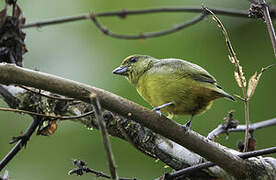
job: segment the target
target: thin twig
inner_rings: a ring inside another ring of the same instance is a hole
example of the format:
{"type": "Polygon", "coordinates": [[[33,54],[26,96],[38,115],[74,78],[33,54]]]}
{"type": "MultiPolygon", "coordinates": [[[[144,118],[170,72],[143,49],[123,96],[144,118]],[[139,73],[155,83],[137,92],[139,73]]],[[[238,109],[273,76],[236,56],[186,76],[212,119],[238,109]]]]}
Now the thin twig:
{"type": "Polygon", "coordinates": [[[201,14],[190,20],[185,23],[175,26],[175,27],[160,31],[154,32],[145,33],[141,33],[136,35],[130,35],[118,34],[111,31],[101,25],[97,20],[95,15],[93,14],[91,14],[91,19],[94,23],[100,30],[102,32],[106,35],[107,35],[114,38],[123,39],[143,39],[156,37],[165,35],[173,33],[178,31],[184,28],[194,24],[202,20],[206,16],[205,12],[202,12],[201,14]]]}
{"type": "Polygon", "coordinates": [[[271,40],[274,53],[275,58],[276,56],[276,37],[275,32],[271,18],[270,14],[269,7],[265,0],[259,0],[259,2],[262,6],[263,13],[265,22],[266,22],[267,27],[270,37],[271,40]]]}
{"type": "Polygon", "coordinates": [[[20,86],[19,84],[19,87],[26,90],[39,95],[46,97],[50,99],[54,99],[64,101],[72,101],[76,100],[74,98],[60,97],[56,96],[52,96],[45,94],[44,94],[40,92],[38,92],[30,88],[24,86],[20,86]]]}
{"type": "MultiPolygon", "coordinates": [[[[87,173],[91,173],[96,175],[96,177],[101,177],[109,179],[111,179],[111,177],[110,176],[103,173],[104,172],[97,171],[93,169],[86,167],[86,163],[84,161],[80,160],[73,160],[73,164],[78,167],[76,168],[75,168],[69,171],[68,174],[69,175],[76,174],[80,176],[83,175],[83,172],[87,173]]],[[[119,180],[136,180],[136,178],[119,178],[119,180]]]]}
{"type": "Polygon", "coordinates": [[[242,151],[246,152],[248,151],[249,133],[249,123],[250,125],[249,116],[249,99],[248,99],[246,94],[244,94],[244,99],[245,99],[244,103],[245,109],[245,125],[246,127],[245,132],[245,136],[244,145],[245,143],[244,150],[242,151]]]}
{"type": "Polygon", "coordinates": [[[90,111],[86,113],[80,115],[74,116],[57,116],[42,114],[34,112],[23,110],[10,108],[6,108],[0,107],[0,111],[6,111],[18,113],[25,113],[31,115],[43,117],[50,118],[54,120],[58,119],[61,120],[69,120],[82,118],[90,115],[94,113],[94,111],[90,111]]]}
{"type": "Polygon", "coordinates": [[[118,177],[116,171],[116,167],[115,162],[112,151],[109,138],[108,135],[105,122],[102,115],[102,110],[99,102],[97,98],[96,94],[92,93],[90,96],[91,102],[94,106],[96,118],[98,121],[100,132],[101,132],[104,145],[106,153],[109,166],[110,173],[113,180],[118,180],[118,177]]]}
{"type": "Polygon", "coordinates": [[[25,135],[22,135],[18,142],[16,144],[10,151],[2,160],[0,163],[0,171],[7,165],[22,148],[22,147],[26,145],[27,141],[29,140],[33,133],[39,125],[40,123],[41,117],[34,117],[34,118],[31,124],[24,134],[25,135]]]}
{"type": "MultiPolygon", "coordinates": [[[[246,125],[239,125],[235,128],[233,128],[225,129],[224,126],[220,125],[218,127],[213,130],[213,131],[208,134],[207,138],[210,139],[214,139],[219,135],[224,133],[235,132],[244,132],[246,129],[246,125]]],[[[272,118],[274,119],[271,119],[255,123],[251,124],[250,123],[249,130],[250,132],[255,131],[255,130],[267,127],[274,126],[276,125],[276,118],[272,118]]]]}
{"type": "MultiPolygon", "coordinates": [[[[190,167],[168,174],[165,175],[165,180],[169,180],[181,178],[185,177],[186,175],[199,170],[205,168],[211,167],[215,165],[216,164],[210,161],[209,161],[196,165],[190,167]]],[[[276,153],[276,147],[270,147],[272,148],[267,148],[265,149],[248,152],[245,152],[237,155],[241,158],[244,159],[246,159],[252,157],[253,157],[270,154],[275,153],[276,153]]]]}
{"type": "MultiPolygon", "coordinates": [[[[93,14],[97,17],[107,17],[118,16],[122,18],[123,18],[129,15],[136,15],[154,13],[162,13],[181,12],[185,12],[198,13],[203,12],[202,7],[165,7],[163,8],[155,8],[140,10],[126,10],[124,9],[120,11],[107,12],[97,13],[93,14]]],[[[31,23],[24,25],[24,27],[22,28],[40,27],[44,26],[53,25],[72,22],[81,20],[85,20],[90,19],[91,15],[91,13],[77,16],[69,17],[65,17],[57,19],[38,22],[31,23]]],[[[247,18],[249,16],[248,15],[247,11],[230,10],[222,9],[210,8],[214,13],[223,15],[241,17],[247,18]]]]}

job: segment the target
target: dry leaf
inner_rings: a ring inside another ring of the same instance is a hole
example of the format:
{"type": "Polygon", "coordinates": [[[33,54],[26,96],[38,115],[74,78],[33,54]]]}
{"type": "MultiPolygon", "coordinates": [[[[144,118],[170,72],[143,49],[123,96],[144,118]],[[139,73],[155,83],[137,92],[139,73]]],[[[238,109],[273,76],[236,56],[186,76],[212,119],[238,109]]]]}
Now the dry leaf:
{"type": "Polygon", "coordinates": [[[38,131],[38,135],[49,136],[54,134],[57,129],[57,120],[53,120],[55,121],[49,121],[47,126],[42,128],[42,129],[38,131]]]}
{"type": "Polygon", "coordinates": [[[254,93],[258,83],[259,79],[261,75],[261,72],[257,77],[257,72],[255,72],[253,76],[251,76],[250,80],[249,78],[247,93],[247,97],[250,98],[252,97],[254,93]]]}
{"type": "Polygon", "coordinates": [[[242,66],[238,64],[237,69],[238,67],[238,72],[239,70],[240,74],[238,74],[244,88],[245,86],[246,88],[247,83],[246,85],[246,79],[243,72],[242,67],[242,66]]]}
{"type": "Polygon", "coordinates": [[[234,77],[239,87],[242,87],[242,83],[238,73],[235,71],[234,72],[234,77]]]}
{"type": "Polygon", "coordinates": [[[235,64],[235,60],[233,56],[228,55],[228,57],[231,63],[234,64],[235,64]]]}

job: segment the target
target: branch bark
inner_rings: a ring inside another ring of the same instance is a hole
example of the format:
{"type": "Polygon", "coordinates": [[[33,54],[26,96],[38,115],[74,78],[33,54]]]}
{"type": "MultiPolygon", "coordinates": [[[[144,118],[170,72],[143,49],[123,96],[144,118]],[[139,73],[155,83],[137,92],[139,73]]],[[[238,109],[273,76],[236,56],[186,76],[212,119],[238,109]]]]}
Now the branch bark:
{"type": "MultiPolygon", "coordinates": [[[[182,178],[183,172],[188,172],[187,176],[192,179],[202,180],[220,178],[225,179],[232,179],[234,178],[219,167],[206,168],[206,163],[200,164],[205,161],[205,159],[170,140],[155,133],[135,122],[130,119],[124,118],[106,110],[103,114],[103,120],[104,120],[109,134],[123,139],[126,141],[130,142],[139,150],[151,157],[160,159],[163,162],[177,171],[173,173],[169,177],[175,177],[176,179],[182,178]],[[198,167],[205,167],[205,170],[198,170],[198,167]]],[[[39,100],[40,106],[42,108],[48,109],[47,112],[56,116],[62,117],[66,115],[70,117],[82,117],[73,121],[80,122],[86,125],[89,129],[93,128],[98,129],[99,127],[98,121],[95,116],[95,108],[90,104],[82,102],[74,103],[66,101],[66,103],[63,98],[58,98],[52,99],[52,97],[58,97],[57,94],[53,94],[45,91],[40,91],[40,94],[29,91],[19,91],[21,88],[17,86],[5,86],[9,91],[17,89],[17,93],[12,93],[15,97],[19,97],[20,100],[17,107],[14,108],[26,109],[30,106],[38,105],[36,101],[31,101],[28,99],[35,99],[39,100]],[[90,116],[80,116],[89,112],[90,112],[90,116]]],[[[271,163],[268,158],[264,158],[266,168],[271,168],[271,163]]],[[[40,108],[30,109],[30,110],[41,114],[40,108]]],[[[242,154],[238,154],[239,157],[242,154]]],[[[233,151],[234,155],[235,151],[233,151]]],[[[165,178],[167,178],[166,174],[165,178]]]]}

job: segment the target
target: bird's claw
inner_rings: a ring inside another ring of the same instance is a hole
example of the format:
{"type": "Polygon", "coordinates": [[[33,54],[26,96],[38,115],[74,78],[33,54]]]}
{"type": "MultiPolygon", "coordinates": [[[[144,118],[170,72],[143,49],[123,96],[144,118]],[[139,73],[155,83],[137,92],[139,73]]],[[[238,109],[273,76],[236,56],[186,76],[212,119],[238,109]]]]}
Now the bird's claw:
{"type": "Polygon", "coordinates": [[[152,110],[157,113],[161,118],[162,114],[159,108],[153,108],[152,110]]]}
{"type": "Polygon", "coordinates": [[[190,127],[188,126],[187,125],[187,124],[183,125],[182,126],[186,133],[188,133],[190,131],[190,127]]]}

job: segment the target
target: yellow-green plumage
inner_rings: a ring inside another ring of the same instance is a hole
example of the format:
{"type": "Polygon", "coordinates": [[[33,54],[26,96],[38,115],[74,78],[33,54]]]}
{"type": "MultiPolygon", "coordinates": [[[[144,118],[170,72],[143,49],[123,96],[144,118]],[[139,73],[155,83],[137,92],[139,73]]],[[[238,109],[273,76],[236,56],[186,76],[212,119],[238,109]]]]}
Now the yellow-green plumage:
{"type": "Polygon", "coordinates": [[[134,55],[128,57],[122,62],[121,66],[113,71],[116,74],[120,74],[126,76],[129,81],[134,85],[141,96],[154,107],[156,107],[168,103],[172,103],[172,104],[161,109],[161,111],[165,111],[172,114],[187,114],[194,115],[202,113],[210,108],[213,100],[221,97],[225,97],[233,100],[233,97],[225,92],[217,85],[214,77],[198,65],[179,59],[163,59],[159,60],[149,56],[141,55],[134,55]]]}

